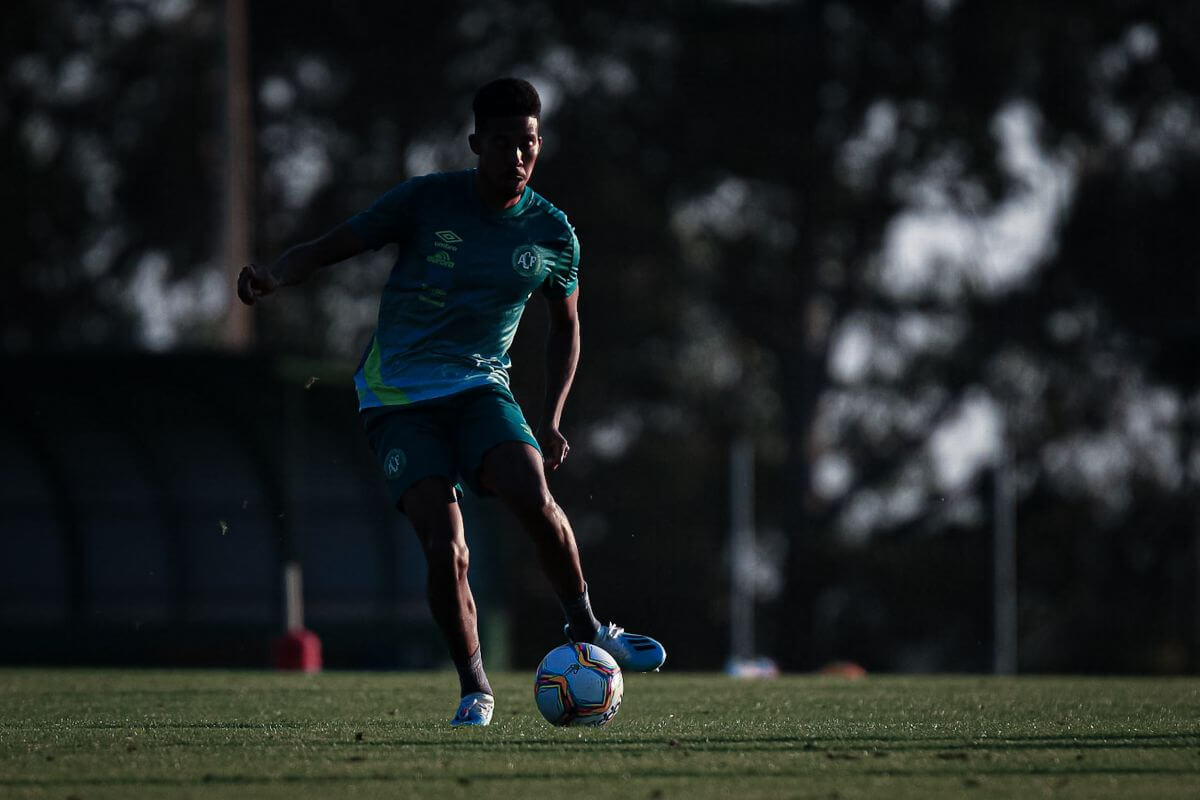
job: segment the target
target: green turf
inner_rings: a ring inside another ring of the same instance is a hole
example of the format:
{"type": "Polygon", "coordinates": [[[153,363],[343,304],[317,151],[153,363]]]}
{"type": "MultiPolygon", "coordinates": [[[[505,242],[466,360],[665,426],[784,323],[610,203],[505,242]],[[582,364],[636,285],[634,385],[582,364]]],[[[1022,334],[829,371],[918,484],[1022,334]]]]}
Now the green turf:
{"type": "Polygon", "coordinates": [[[542,722],[532,704],[530,674],[493,675],[499,699],[495,722],[488,729],[449,729],[457,685],[451,673],[333,673],[314,676],[256,672],[37,670],[0,670],[0,798],[361,798],[678,798],[1000,798],[1195,798],[1200,795],[1200,679],[1131,679],[936,677],[870,677],[860,681],[800,676],[764,682],[741,682],[714,675],[628,675],[623,710],[607,729],[554,729],[542,722]]]}

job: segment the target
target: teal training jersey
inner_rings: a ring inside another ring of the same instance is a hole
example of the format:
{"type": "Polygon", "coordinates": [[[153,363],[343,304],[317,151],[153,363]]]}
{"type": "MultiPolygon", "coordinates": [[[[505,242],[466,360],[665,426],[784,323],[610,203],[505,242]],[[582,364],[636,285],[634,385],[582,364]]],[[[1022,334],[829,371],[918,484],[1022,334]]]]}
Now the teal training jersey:
{"type": "Polygon", "coordinates": [[[508,386],[509,350],[526,303],[537,288],[557,299],[569,296],[576,289],[580,245],[564,214],[527,186],[519,203],[499,213],[485,206],[476,187],[475,169],[408,179],[383,195],[370,207],[347,222],[369,248],[376,249],[395,242],[400,252],[382,293],[376,330],[355,375],[360,408],[405,404],[449,395],[486,385],[508,386]]]}

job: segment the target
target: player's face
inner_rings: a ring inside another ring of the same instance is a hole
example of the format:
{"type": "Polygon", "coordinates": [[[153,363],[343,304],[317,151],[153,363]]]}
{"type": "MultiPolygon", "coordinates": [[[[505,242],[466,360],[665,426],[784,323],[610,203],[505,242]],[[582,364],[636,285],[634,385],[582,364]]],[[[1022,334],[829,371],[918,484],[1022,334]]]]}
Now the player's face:
{"type": "Polygon", "coordinates": [[[542,144],[536,117],[515,116],[489,119],[470,138],[471,149],[479,156],[478,172],[482,189],[486,199],[510,206],[519,200],[532,175],[542,144]]]}

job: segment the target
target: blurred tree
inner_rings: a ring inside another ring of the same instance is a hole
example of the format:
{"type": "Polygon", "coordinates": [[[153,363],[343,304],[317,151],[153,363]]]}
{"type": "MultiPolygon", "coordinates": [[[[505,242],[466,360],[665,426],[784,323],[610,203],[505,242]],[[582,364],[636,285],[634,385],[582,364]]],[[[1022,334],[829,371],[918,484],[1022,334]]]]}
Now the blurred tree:
{"type": "Polygon", "coordinates": [[[10,352],[110,346],[163,348],[179,343],[188,326],[203,325],[224,305],[224,281],[211,264],[219,228],[215,197],[219,175],[211,166],[220,135],[219,8],[189,3],[59,2],[15,2],[6,7],[5,44],[0,55],[6,87],[3,130],[4,236],[14,244],[5,291],[0,299],[3,350],[10,352]]]}
{"type": "MultiPolygon", "coordinates": [[[[504,72],[529,76],[544,93],[546,145],[536,187],[570,213],[583,241],[584,364],[570,410],[578,456],[556,486],[615,594],[616,608],[673,631],[683,663],[716,666],[706,627],[723,618],[724,453],[731,436],[752,433],[760,451],[759,519],[791,542],[772,646],[789,666],[810,666],[835,656],[862,658],[877,667],[986,668],[990,594],[986,564],[990,551],[988,475],[1008,452],[1018,480],[1025,666],[1045,668],[1176,668],[1200,663],[1193,571],[1200,476],[1200,389],[1194,358],[1199,282],[1188,244],[1200,176],[1199,7],[1173,2],[964,3],[953,0],[656,3],[336,3],[305,8],[267,0],[250,4],[259,181],[256,239],[262,260],[335,224],[409,174],[468,166],[469,97],[479,83],[504,72]],[[1098,626],[1122,618],[1120,656],[1094,652],[1098,626]]],[[[13,3],[4,35],[6,208],[16,274],[0,301],[5,350],[104,344],[160,347],[209,344],[228,291],[218,267],[219,8],[205,3],[13,3]]],[[[268,304],[257,315],[263,348],[354,361],[374,323],[377,295],[393,256],[386,251],[340,266],[285,303],[268,304]]],[[[540,309],[535,307],[514,352],[517,393],[530,400],[539,392],[540,309]]]]}
{"type": "MultiPolygon", "coordinates": [[[[881,536],[988,534],[989,507],[982,480],[1008,449],[1018,471],[1025,665],[1046,669],[1182,669],[1199,654],[1188,620],[1195,576],[1173,566],[1195,549],[1197,483],[1195,429],[1197,285],[1174,220],[1194,216],[1198,130],[1191,10],[1172,4],[1063,5],[916,3],[853,9],[831,2],[824,13],[833,43],[869,42],[851,61],[856,78],[871,96],[850,101],[860,129],[840,131],[828,174],[849,193],[853,221],[837,212],[816,230],[850,230],[863,250],[808,259],[817,269],[817,293],[834,297],[827,375],[807,436],[812,504],[801,526],[834,533],[843,547],[881,536]]],[[[858,625],[882,614],[911,639],[900,614],[922,614],[938,658],[870,652],[889,636],[878,628],[849,646],[890,666],[987,665],[972,635],[949,654],[937,628],[979,631],[989,622],[983,590],[976,604],[921,604],[934,570],[914,570],[906,590],[862,595],[858,625]]],[[[796,662],[833,655],[821,634],[831,623],[807,621],[825,605],[822,593],[797,587],[784,641],[794,642],[796,662]]],[[[789,576],[820,586],[820,554],[799,547],[789,576]]]]}

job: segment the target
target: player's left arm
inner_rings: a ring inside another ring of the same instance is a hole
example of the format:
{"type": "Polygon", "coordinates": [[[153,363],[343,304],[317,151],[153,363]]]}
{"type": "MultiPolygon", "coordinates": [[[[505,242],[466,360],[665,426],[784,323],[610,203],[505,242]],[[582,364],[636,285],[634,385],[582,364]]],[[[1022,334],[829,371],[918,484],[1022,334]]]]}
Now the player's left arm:
{"type": "Polygon", "coordinates": [[[567,440],[560,430],[561,417],[573,380],[579,360],[581,346],[579,317],[577,304],[579,293],[577,289],[565,297],[547,296],[550,322],[546,354],[546,393],[538,434],[538,439],[543,451],[545,465],[550,470],[556,469],[563,463],[570,449],[567,440]]]}

